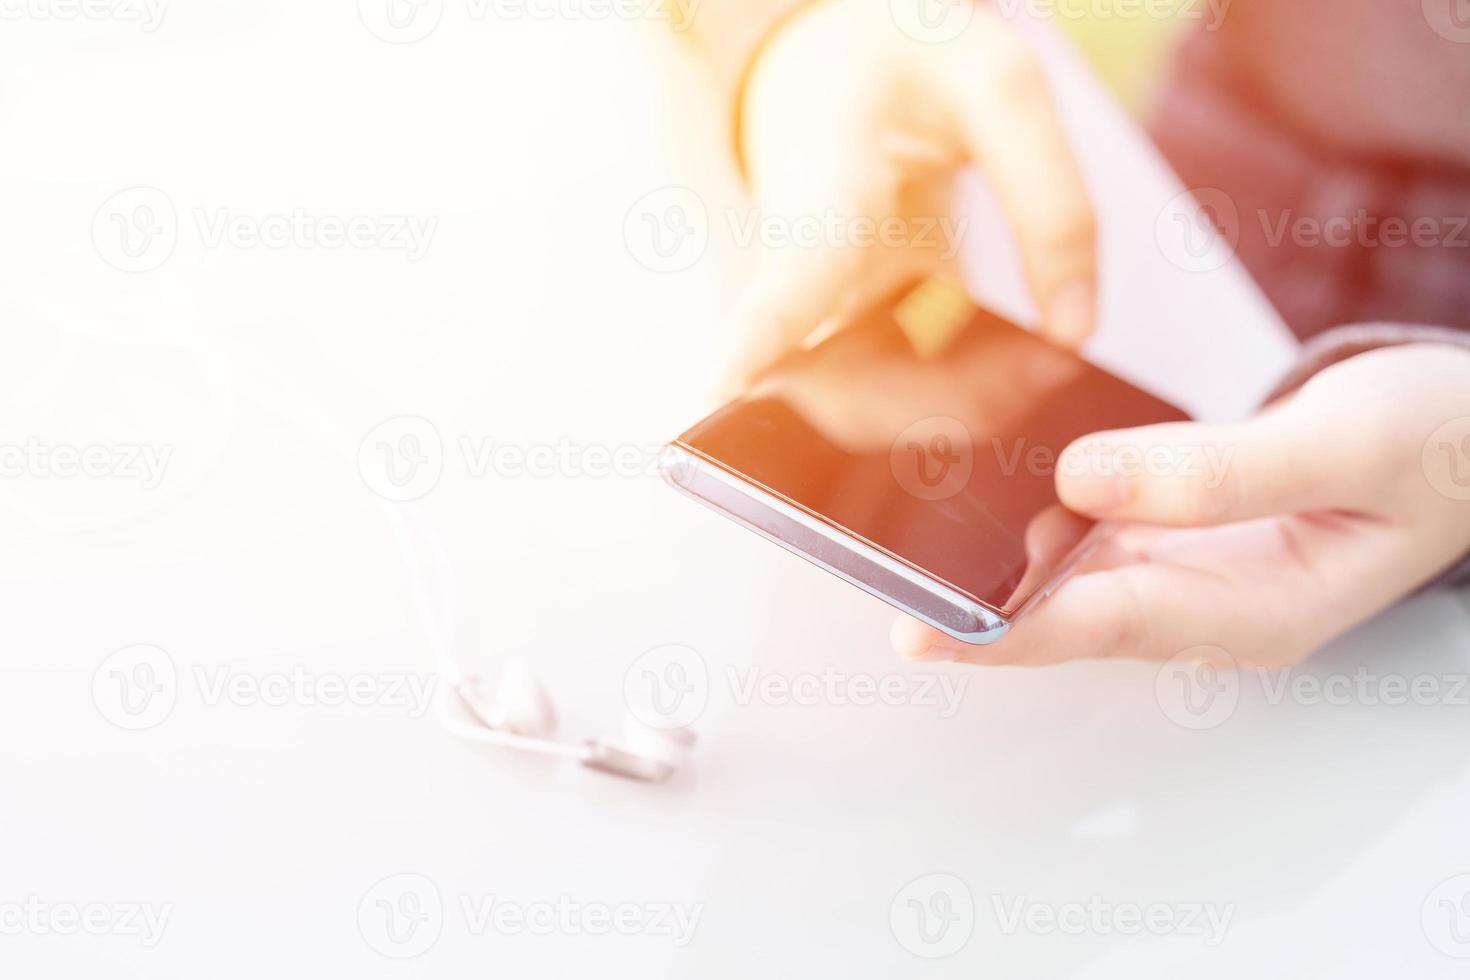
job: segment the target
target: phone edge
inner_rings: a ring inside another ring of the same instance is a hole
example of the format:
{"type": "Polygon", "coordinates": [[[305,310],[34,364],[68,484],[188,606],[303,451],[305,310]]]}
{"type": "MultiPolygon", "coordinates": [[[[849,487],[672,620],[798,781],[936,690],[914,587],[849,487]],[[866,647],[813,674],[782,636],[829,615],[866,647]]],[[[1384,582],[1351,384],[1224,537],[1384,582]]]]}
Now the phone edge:
{"type": "Polygon", "coordinates": [[[660,473],[671,486],[753,532],[907,614],[964,643],[983,647],[1000,639],[1010,630],[1011,622],[993,610],[920,573],[871,546],[816,519],[773,494],[708,461],[673,442],[666,447],[659,460],[660,473]],[[802,531],[853,556],[859,562],[873,566],[891,579],[899,579],[924,593],[932,601],[952,611],[957,620],[971,620],[977,628],[966,629],[948,624],[897,596],[877,582],[864,579],[823,559],[798,542],[757,524],[703,492],[693,484],[695,475],[711,480],[780,519],[797,525],[802,531]]]}

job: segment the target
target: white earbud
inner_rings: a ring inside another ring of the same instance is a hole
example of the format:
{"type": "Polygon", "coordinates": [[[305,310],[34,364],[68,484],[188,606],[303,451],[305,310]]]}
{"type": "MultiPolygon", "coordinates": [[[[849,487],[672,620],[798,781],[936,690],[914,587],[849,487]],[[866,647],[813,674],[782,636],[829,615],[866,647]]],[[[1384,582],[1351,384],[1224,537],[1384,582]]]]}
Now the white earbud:
{"type": "Polygon", "coordinates": [[[651,727],[630,715],[625,718],[623,744],[631,750],[644,756],[657,759],[673,767],[681,766],[690,755],[696,740],[695,732],[686,728],[662,729],[651,727]]]}
{"type": "Polygon", "coordinates": [[[662,781],[668,778],[686,762],[696,739],[694,733],[687,729],[662,730],[650,727],[630,716],[625,721],[623,741],[620,745],[597,739],[585,743],[582,763],[591,768],[621,776],[652,781],[662,781]]]}
{"type": "Polygon", "coordinates": [[[687,759],[696,739],[686,728],[668,731],[651,728],[630,717],[626,720],[623,741],[617,742],[598,737],[579,743],[562,742],[552,737],[556,727],[556,713],[549,696],[535,675],[520,662],[511,661],[503,671],[499,685],[491,685],[480,675],[467,675],[453,687],[458,697],[482,727],[445,722],[453,733],[470,740],[521,750],[572,758],[585,767],[622,777],[657,782],[670,778],[687,759]]]}
{"type": "MultiPolygon", "coordinates": [[[[687,755],[693,736],[687,733],[629,733],[627,747],[599,738],[576,744],[552,739],[557,717],[549,696],[534,675],[521,664],[509,663],[496,686],[477,675],[461,676],[452,657],[456,596],[454,571],[440,535],[416,505],[379,500],[380,511],[389,525],[407,569],[423,633],[445,684],[438,689],[435,708],[440,723],[455,736],[480,743],[574,759],[584,766],[630,778],[660,782],[672,775],[687,755]],[[450,686],[478,725],[467,722],[446,691],[450,686]]],[[[259,364],[246,350],[224,346],[187,330],[178,335],[190,345],[205,341],[210,355],[229,368],[210,382],[240,377],[240,390],[251,394],[261,406],[302,427],[348,465],[358,465],[358,439],[342,432],[330,415],[314,405],[298,401],[275,381],[268,364],[259,364]]],[[[115,325],[108,323],[107,336],[116,336],[115,325]]]]}
{"type": "Polygon", "coordinates": [[[470,675],[462,679],[457,689],[462,700],[476,718],[489,729],[532,737],[548,737],[555,731],[557,722],[554,706],[540,681],[519,661],[510,661],[505,667],[498,685],[490,685],[481,675],[470,675]]]}

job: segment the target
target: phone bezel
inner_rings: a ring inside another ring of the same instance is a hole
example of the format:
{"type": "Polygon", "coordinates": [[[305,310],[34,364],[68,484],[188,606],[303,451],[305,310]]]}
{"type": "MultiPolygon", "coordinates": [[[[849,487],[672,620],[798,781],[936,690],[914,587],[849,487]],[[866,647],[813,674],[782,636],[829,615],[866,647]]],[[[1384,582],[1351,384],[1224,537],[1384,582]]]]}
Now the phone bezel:
{"type": "Polygon", "coordinates": [[[671,486],[780,546],[946,634],[968,644],[985,645],[1001,639],[1011,628],[1012,619],[876,548],[845,531],[818,518],[680,442],[669,444],[660,460],[660,472],[671,486]]]}

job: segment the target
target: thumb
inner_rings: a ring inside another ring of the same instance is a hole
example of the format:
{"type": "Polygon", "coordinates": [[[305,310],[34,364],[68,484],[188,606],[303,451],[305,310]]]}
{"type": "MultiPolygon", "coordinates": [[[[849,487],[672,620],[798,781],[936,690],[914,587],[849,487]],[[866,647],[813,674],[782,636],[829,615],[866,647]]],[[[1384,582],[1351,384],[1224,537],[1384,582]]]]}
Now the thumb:
{"type": "Polygon", "coordinates": [[[727,386],[738,391],[796,347],[847,306],[860,277],[862,257],[857,247],[824,243],[814,247],[794,248],[768,262],[748,287],[730,314],[729,332],[742,344],[727,376],[727,386]]]}
{"type": "Polygon", "coordinates": [[[1192,423],[1173,423],[1093,434],[1070,445],[1059,458],[1055,481],[1060,500],[1071,509],[1095,517],[1174,526],[1198,526],[1230,523],[1278,514],[1350,508],[1362,503],[1372,491],[1363,471],[1363,452],[1344,425],[1322,425],[1303,402],[1294,399],[1243,424],[1218,426],[1192,423]]]}

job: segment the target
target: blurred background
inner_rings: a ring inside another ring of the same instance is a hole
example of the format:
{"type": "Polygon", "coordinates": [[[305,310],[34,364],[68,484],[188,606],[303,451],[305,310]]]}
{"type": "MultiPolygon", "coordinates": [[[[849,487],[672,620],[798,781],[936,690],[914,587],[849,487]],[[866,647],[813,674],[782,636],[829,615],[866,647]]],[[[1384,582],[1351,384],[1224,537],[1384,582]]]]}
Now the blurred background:
{"type": "MultiPolygon", "coordinates": [[[[724,219],[751,207],[729,151],[730,118],[658,6],[203,0],[15,0],[0,7],[0,463],[0,562],[8,637],[0,679],[0,964],[15,976],[170,978],[348,971],[357,976],[769,976],[1224,977],[1255,969],[1300,976],[1461,976],[1470,933],[1465,706],[1275,702],[1252,687],[1202,729],[1182,718],[1148,666],[1084,663],[1038,673],[895,664],[884,606],[673,495],[655,476],[658,447],[705,412],[733,340],[721,325],[758,260],[724,219]],[[666,786],[649,787],[452,740],[416,691],[432,691],[443,662],[496,677],[510,658],[532,665],[554,696],[565,736],[623,732],[640,657],[681,649],[703,694],[692,763],[666,786]],[[748,694],[753,677],[790,684],[832,672],[919,693],[893,704],[748,694]],[[693,236],[670,254],[644,231],[674,215],[693,236]],[[912,931],[910,902],[934,916],[936,933],[912,931]]],[[[1100,212],[1104,290],[1095,360],[1208,418],[1243,416],[1297,357],[1297,340],[1223,238],[1194,253],[1166,235],[1175,214],[1199,210],[1143,130],[1191,6],[1180,0],[1138,17],[1016,14],[1041,53],[1100,212]]],[[[1470,612],[1460,594],[1432,593],[1394,610],[1306,668],[1323,677],[1399,666],[1451,681],[1470,669],[1470,612]]],[[[964,277],[977,297],[1023,322],[1035,321],[1009,234],[980,178],[966,178],[964,277]]]]}

